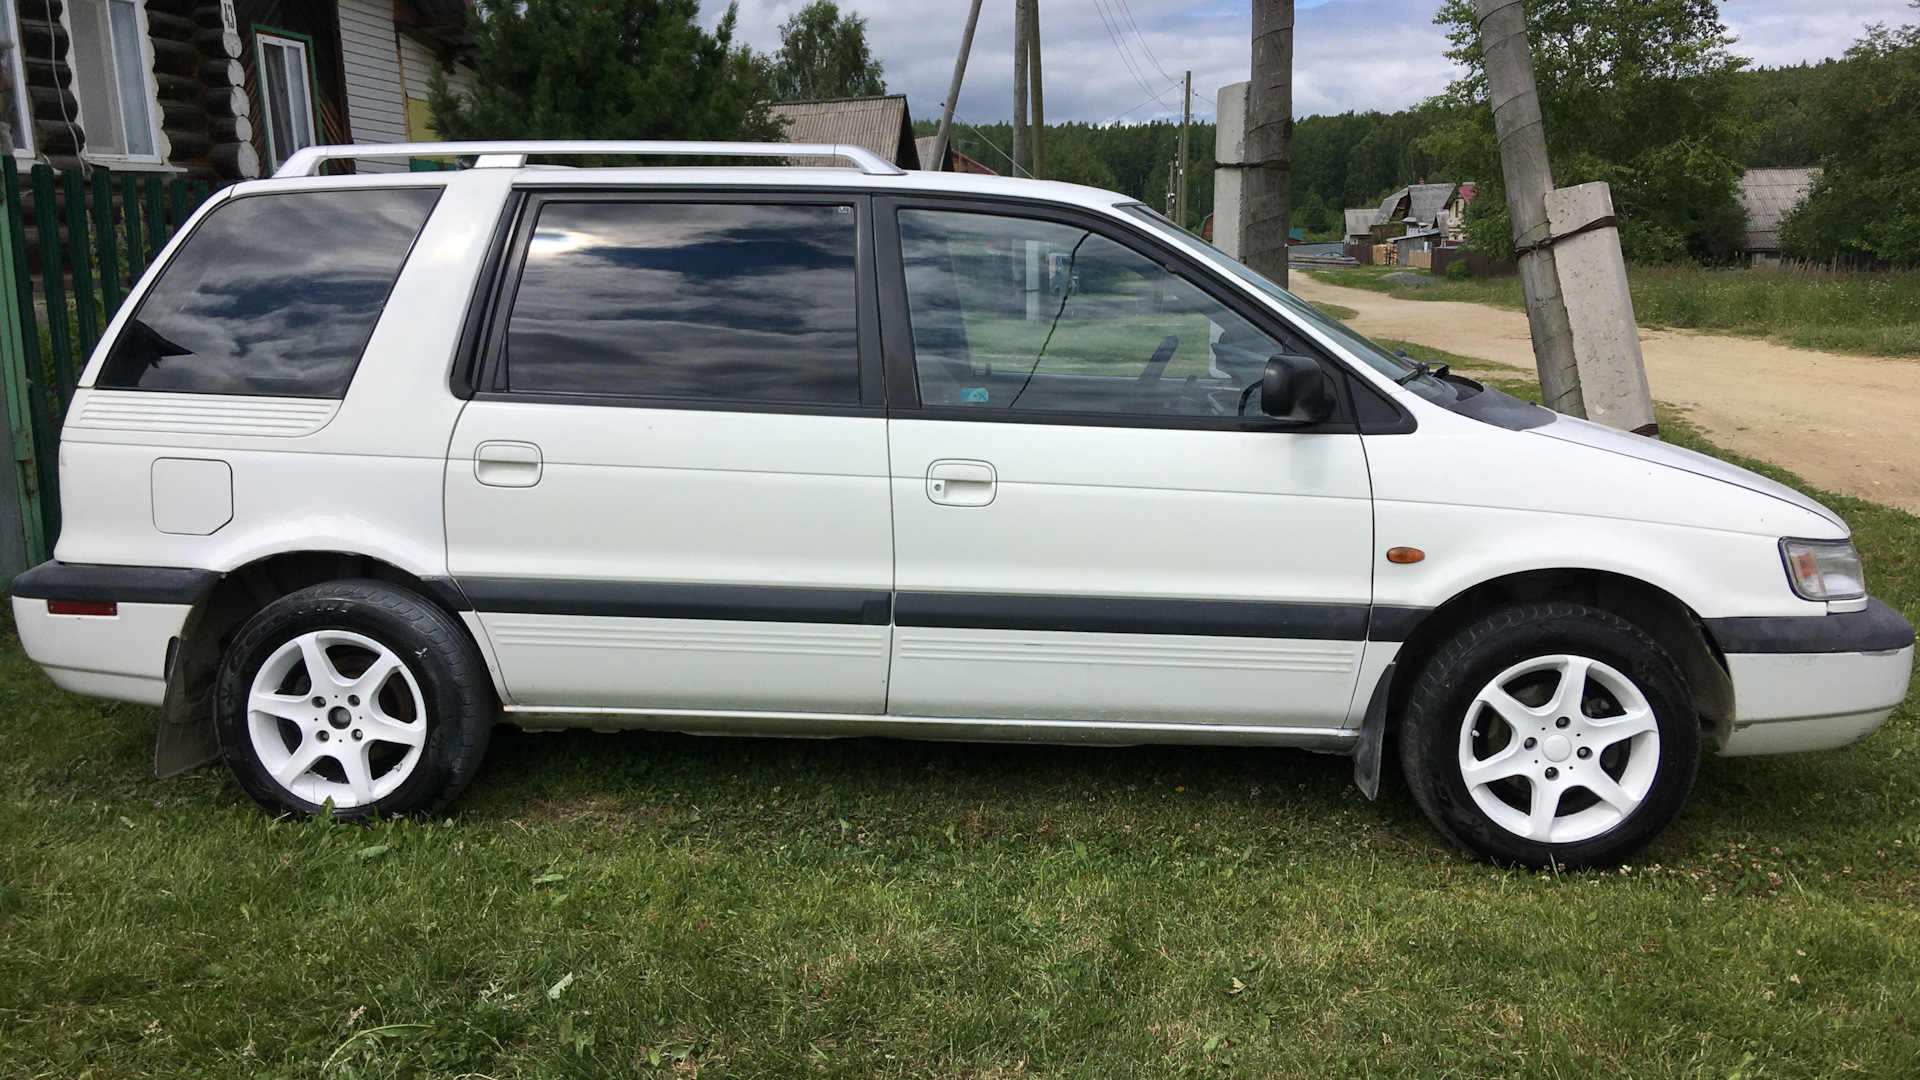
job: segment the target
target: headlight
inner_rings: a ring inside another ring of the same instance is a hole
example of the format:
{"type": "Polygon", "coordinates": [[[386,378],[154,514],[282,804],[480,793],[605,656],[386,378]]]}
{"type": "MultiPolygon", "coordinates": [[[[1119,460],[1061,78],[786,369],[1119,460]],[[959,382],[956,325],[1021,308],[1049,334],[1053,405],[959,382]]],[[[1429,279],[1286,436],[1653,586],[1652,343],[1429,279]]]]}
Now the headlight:
{"type": "Polygon", "coordinates": [[[1797,595],[1810,601],[1836,601],[1858,599],[1865,596],[1864,580],[1859,556],[1851,541],[1822,541],[1787,538],[1780,541],[1780,549],[1790,584],[1797,595]]]}

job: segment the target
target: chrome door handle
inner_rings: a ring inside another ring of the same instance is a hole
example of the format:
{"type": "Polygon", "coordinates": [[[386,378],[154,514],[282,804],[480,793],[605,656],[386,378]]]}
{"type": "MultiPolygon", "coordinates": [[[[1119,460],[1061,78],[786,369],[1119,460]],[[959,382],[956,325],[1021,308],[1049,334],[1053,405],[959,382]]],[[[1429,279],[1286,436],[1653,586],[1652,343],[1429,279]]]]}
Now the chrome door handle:
{"type": "Polygon", "coordinates": [[[474,472],[477,481],[484,485],[500,487],[531,487],[539,482],[543,473],[543,459],[539,447],[531,443],[508,441],[490,441],[479,444],[474,451],[474,472]]]}
{"type": "Polygon", "coordinates": [[[972,460],[944,459],[933,462],[929,467],[927,475],[927,493],[930,500],[945,505],[968,507],[986,506],[994,500],[997,489],[997,472],[990,463],[972,460]]]}

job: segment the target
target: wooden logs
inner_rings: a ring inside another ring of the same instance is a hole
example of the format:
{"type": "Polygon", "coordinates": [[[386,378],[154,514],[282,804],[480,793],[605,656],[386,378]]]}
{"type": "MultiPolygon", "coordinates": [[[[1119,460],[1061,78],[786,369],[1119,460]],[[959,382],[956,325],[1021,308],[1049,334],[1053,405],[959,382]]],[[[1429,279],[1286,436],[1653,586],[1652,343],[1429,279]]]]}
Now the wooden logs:
{"type": "Polygon", "coordinates": [[[261,162],[251,142],[221,143],[213,147],[210,156],[212,163],[225,179],[252,179],[261,176],[261,162]]]}
{"type": "Polygon", "coordinates": [[[217,143],[230,142],[250,142],[253,136],[253,130],[250,120],[246,117],[214,117],[209,120],[209,132],[217,143]]]}

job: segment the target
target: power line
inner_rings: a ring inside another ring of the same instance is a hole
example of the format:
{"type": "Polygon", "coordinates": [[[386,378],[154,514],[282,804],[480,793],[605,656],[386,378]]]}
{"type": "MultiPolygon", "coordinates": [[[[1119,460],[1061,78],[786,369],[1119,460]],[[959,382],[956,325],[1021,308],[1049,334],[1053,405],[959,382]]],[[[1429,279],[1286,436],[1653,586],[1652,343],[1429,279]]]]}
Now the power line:
{"type": "Polygon", "coordinates": [[[1170,108],[1149,83],[1137,65],[1131,53],[1122,42],[1124,35],[1118,28],[1118,15],[1111,16],[1101,0],[1094,0],[1094,5],[1111,40],[1129,72],[1141,89],[1165,108],[1170,108]]]}

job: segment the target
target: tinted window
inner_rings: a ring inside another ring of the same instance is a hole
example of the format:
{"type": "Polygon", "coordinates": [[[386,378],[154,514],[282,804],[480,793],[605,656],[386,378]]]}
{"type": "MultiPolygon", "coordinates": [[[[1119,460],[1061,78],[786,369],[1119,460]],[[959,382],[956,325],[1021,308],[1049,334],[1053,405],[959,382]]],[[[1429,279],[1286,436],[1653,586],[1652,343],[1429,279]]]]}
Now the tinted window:
{"type": "Polygon", "coordinates": [[[289,193],[241,197],[217,207],[199,226],[168,265],[117,338],[97,380],[98,387],[226,394],[342,398],[409,250],[441,192],[438,187],[289,193]]]}
{"type": "Polygon", "coordinates": [[[851,206],[582,202],[546,204],[539,213],[512,308],[506,342],[509,389],[516,391],[825,404],[859,403],[855,300],[856,216],[851,206]]]}
{"type": "Polygon", "coordinates": [[[1006,409],[1155,416],[1233,417],[1259,414],[1256,388],[1270,356],[1300,351],[1276,342],[1192,283],[1129,247],[1075,225],[976,213],[906,210],[899,215],[917,374],[923,405],[989,411],[1006,409]]]}

